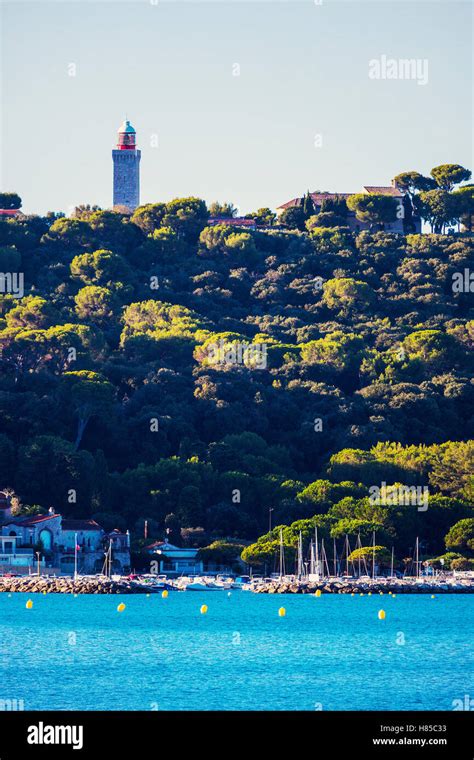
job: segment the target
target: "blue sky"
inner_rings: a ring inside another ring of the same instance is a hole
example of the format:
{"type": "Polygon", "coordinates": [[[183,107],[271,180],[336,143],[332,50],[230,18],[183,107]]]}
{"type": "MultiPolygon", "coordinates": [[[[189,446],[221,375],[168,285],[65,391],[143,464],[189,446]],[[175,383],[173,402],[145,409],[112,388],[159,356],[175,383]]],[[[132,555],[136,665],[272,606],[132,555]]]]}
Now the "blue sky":
{"type": "Polygon", "coordinates": [[[126,114],[136,128],[141,151],[141,203],[189,195],[234,202],[243,213],[266,205],[273,207],[308,190],[356,191],[367,185],[389,184],[392,175],[412,168],[426,173],[438,163],[455,162],[472,168],[472,8],[469,2],[384,0],[340,2],[335,0],[244,1],[218,2],[150,0],[28,2],[3,0],[2,160],[1,189],[19,192],[25,212],[68,211],[76,204],[90,202],[109,208],[112,202],[112,151],[118,126],[126,114]],[[382,57],[427,59],[429,76],[425,87],[414,80],[370,80],[368,61],[382,57]]]}

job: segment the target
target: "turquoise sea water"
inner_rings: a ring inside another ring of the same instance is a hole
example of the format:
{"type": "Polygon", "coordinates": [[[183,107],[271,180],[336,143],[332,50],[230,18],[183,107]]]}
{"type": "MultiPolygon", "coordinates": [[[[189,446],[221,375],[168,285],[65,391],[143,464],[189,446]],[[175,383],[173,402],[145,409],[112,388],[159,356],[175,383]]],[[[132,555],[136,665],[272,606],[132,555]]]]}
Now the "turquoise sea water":
{"type": "Polygon", "coordinates": [[[229,598],[226,592],[171,592],[166,600],[158,596],[87,596],[0,594],[1,700],[24,700],[24,709],[89,710],[217,710],[372,710],[452,710],[454,700],[474,695],[472,634],[474,618],[474,596],[456,595],[438,597],[422,596],[324,596],[258,595],[234,590],[229,598]],[[279,606],[286,607],[286,617],[278,617],[279,606]],[[386,610],[386,620],[378,620],[379,609],[386,610]],[[31,611],[25,608],[28,597],[35,603],[31,611]],[[200,614],[200,605],[208,604],[208,614],[200,614]],[[120,601],[127,606],[121,614],[116,610],[120,601]]]}

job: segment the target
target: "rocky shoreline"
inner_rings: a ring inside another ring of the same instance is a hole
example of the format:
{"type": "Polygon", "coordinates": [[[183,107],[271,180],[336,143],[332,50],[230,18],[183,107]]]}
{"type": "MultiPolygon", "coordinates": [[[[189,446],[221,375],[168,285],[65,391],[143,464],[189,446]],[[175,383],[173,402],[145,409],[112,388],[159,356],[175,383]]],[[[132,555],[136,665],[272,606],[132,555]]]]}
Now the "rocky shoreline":
{"type": "Polygon", "coordinates": [[[0,593],[52,593],[75,594],[140,594],[149,593],[153,590],[133,583],[123,579],[119,581],[109,579],[105,577],[91,577],[74,579],[70,577],[50,577],[27,576],[23,577],[6,577],[0,578],[0,593]]]}
{"type": "MultiPolygon", "coordinates": [[[[250,585],[250,592],[266,594],[314,594],[318,591],[322,594],[395,594],[445,594],[449,593],[466,594],[474,593],[474,579],[469,578],[451,579],[442,581],[388,580],[331,580],[315,582],[288,580],[257,581],[250,585]]],[[[102,576],[73,578],[69,576],[53,577],[23,576],[25,577],[0,577],[0,593],[51,593],[74,594],[143,594],[158,593],[158,589],[126,579],[114,580],[102,576]]]]}
{"type": "Polygon", "coordinates": [[[254,593],[281,594],[315,594],[318,590],[323,594],[435,594],[458,593],[465,594],[474,593],[474,581],[470,579],[460,579],[455,581],[450,579],[449,581],[426,582],[402,580],[396,581],[333,581],[310,582],[300,581],[274,581],[257,583],[250,589],[254,593]]]}

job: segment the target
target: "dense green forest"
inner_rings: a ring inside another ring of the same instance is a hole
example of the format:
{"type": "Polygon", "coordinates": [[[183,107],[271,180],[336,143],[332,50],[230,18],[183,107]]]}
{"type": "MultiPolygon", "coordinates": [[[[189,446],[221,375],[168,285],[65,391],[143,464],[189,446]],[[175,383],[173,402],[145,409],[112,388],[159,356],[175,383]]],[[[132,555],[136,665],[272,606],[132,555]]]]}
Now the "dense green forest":
{"type": "Polygon", "coordinates": [[[418,534],[425,556],[435,557],[450,549],[449,559],[474,556],[474,320],[472,275],[474,239],[468,234],[395,235],[380,229],[351,234],[345,226],[321,226],[310,217],[305,231],[275,227],[269,209],[257,212],[263,226],[255,230],[208,224],[208,208],[200,199],[188,198],[142,206],[133,214],[80,207],[72,217],[20,215],[0,221],[0,272],[22,274],[24,291],[1,294],[0,485],[15,492],[18,511],[54,508],[71,517],[95,516],[106,528],[127,527],[137,539],[147,519],[149,537],[169,535],[171,540],[204,546],[219,538],[249,544],[243,555],[252,562],[271,562],[280,529],[267,533],[270,518],[273,526],[286,525],[284,542],[293,547],[300,529],[307,541],[315,524],[329,540],[360,534],[364,544],[376,528],[378,543],[406,557],[418,534]],[[368,490],[383,483],[428,487],[428,507],[371,503],[368,490]]]}

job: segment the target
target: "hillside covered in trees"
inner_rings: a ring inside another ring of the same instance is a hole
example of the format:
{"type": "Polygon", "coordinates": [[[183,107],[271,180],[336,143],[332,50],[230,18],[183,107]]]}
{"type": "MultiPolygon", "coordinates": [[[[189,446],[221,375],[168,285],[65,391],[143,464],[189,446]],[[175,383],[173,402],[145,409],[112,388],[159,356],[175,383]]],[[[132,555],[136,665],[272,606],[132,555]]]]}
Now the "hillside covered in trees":
{"type": "Polygon", "coordinates": [[[352,235],[345,226],[320,226],[310,217],[304,231],[272,226],[272,214],[260,209],[261,227],[250,231],[224,225],[208,226],[208,209],[200,199],[186,198],[141,207],[133,214],[80,207],[72,217],[20,215],[0,221],[0,271],[24,275],[23,298],[8,292],[1,295],[0,486],[14,490],[21,512],[53,507],[71,517],[95,516],[106,528],[130,528],[133,537],[142,536],[144,520],[148,520],[149,537],[169,535],[171,541],[207,544],[221,538],[253,544],[244,551],[250,562],[271,562],[280,530],[267,534],[270,514],[273,526],[286,525],[284,542],[293,547],[300,528],[308,541],[315,523],[330,540],[360,533],[363,543],[376,528],[379,542],[404,558],[418,534],[426,557],[445,552],[445,535],[455,526],[447,546],[458,557],[474,557],[474,320],[472,275],[474,240],[469,234],[394,235],[377,228],[352,235]],[[428,487],[428,508],[370,503],[369,489],[382,483],[428,487]]]}

